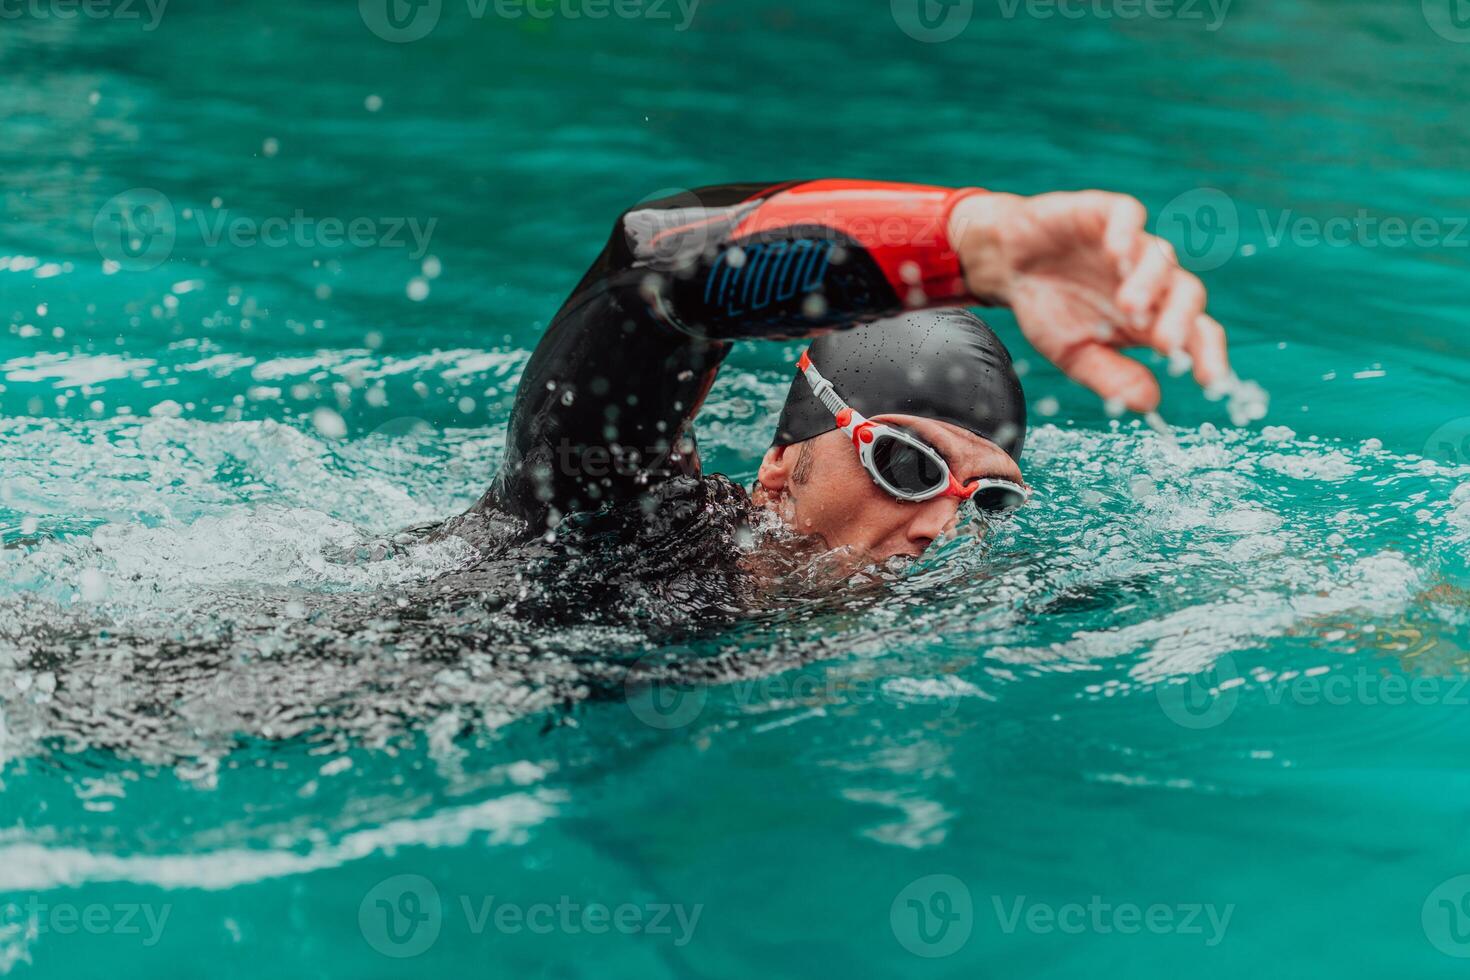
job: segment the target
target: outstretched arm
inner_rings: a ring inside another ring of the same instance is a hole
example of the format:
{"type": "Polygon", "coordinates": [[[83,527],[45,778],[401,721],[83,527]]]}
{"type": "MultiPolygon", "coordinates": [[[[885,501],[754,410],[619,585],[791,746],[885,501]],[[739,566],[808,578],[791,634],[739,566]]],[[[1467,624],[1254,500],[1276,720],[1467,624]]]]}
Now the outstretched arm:
{"type": "Polygon", "coordinates": [[[1138,343],[1196,354],[1196,374],[1207,383],[1213,370],[1224,371],[1222,337],[1216,344],[1202,318],[1204,289],[1174,263],[1165,243],[1143,232],[1143,208],[1130,198],[1093,192],[1024,198],[917,185],[825,180],[771,185],[726,185],[648,203],[621,214],[603,251],[552,321],[522,376],[511,419],[505,464],[483,501],[540,525],[573,511],[633,499],[669,474],[698,474],[699,462],[690,425],[735,339],[800,337],[863,323],[907,309],[968,303],[1012,305],[1031,342],[1080,381],[1137,409],[1154,408],[1158,393],[1140,388],[1148,371],[1110,348],[1138,343]]]}
{"type": "Polygon", "coordinates": [[[540,525],[569,512],[633,498],[670,474],[697,474],[699,464],[690,425],[734,340],[749,338],[794,338],[877,319],[909,307],[957,303],[967,295],[959,260],[948,244],[946,225],[954,203],[979,191],[836,180],[768,185],[735,185],[707,188],[638,206],[619,215],[604,249],[550,324],[520,380],[508,435],[506,461],[484,501],[540,525]]]}

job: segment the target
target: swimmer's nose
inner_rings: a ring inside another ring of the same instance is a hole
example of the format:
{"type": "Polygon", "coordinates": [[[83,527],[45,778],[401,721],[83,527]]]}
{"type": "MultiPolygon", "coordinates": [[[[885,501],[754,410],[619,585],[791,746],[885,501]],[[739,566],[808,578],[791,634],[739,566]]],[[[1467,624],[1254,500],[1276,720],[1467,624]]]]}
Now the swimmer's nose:
{"type": "Polygon", "coordinates": [[[906,529],[906,539],[921,551],[952,527],[956,520],[959,502],[952,498],[940,497],[914,506],[914,513],[906,529]]]}

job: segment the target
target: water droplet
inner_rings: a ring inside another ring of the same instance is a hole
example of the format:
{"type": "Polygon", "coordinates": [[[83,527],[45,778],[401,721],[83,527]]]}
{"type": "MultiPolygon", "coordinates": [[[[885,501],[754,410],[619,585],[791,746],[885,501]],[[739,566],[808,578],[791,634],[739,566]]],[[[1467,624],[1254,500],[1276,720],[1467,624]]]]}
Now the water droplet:
{"type": "Polygon", "coordinates": [[[312,415],[312,421],[315,428],[324,438],[336,440],[345,437],[347,431],[345,422],[340,414],[328,407],[318,407],[312,415]]]}
{"type": "Polygon", "coordinates": [[[84,602],[96,602],[105,598],[109,590],[109,585],[107,577],[101,570],[94,568],[87,568],[80,574],[80,593],[84,602]]]}

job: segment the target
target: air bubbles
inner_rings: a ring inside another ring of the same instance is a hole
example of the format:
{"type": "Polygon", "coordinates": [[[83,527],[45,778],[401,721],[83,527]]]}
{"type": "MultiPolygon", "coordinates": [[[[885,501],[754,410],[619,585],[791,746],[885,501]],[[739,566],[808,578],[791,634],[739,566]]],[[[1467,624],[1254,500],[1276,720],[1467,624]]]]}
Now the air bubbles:
{"type": "Polygon", "coordinates": [[[1193,365],[1193,361],[1190,355],[1181,350],[1175,350],[1169,354],[1167,371],[1171,377],[1182,377],[1190,371],[1193,365]]]}
{"type": "Polygon", "coordinates": [[[316,409],[312,415],[312,423],[317,432],[325,438],[332,440],[340,440],[346,436],[347,430],[345,422],[341,415],[332,409],[323,406],[316,409]]]}
{"type": "Polygon", "coordinates": [[[1269,443],[1284,443],[1296,439],[1297,433],[1289,427],[1282,425],[1280,426],[1267,426],[1262,429],[1262,438],[1269,443]]]}
{"type": "Polygon", "coordinates": [[[412,301],[417,302],[421,302],[428,297],[430,290],[428,279],[420,276],[411,279],[408,283],[406,289],[406,295],[412,301]]]}
{"type": "Polygon", "coordinates": [[[364,108],[371,113],[377,113],[383,106],[383,100],[378,94],[370,94],[364,98],[364,108]]]}
{"type": "Polygon", "coordinates": [[[99,568],[87,568],[82,571],[79,580],[79,594],[83,602],[98,602],[105,598],[109,591],[108,577],[99,568]]]}

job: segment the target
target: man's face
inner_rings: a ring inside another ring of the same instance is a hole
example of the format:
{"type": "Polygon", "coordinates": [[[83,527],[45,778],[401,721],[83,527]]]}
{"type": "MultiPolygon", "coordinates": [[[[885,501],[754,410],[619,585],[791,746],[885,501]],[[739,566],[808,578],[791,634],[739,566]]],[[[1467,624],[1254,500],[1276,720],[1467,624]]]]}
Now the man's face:
{"type": "MultiPolygon", "coordinates": [[[[818,536],[831,548],[849,548],[876,562],[899,555],[918,556],[934,540],[955,527],[963,501],[945,495],[920,503],[900,501],[882,490],[866,472],[849,438],[836,429],[797,445],[769,449],[757,475],[758,500],[769,504],[796,532],[818,536]]],[[[996,444],[950,423],[905,415],[880,415],[872,420],[905,426],[940,452],[961,484],[980,478],[1002,478],[1022,483],[1019,466],[996,444]]]]}

